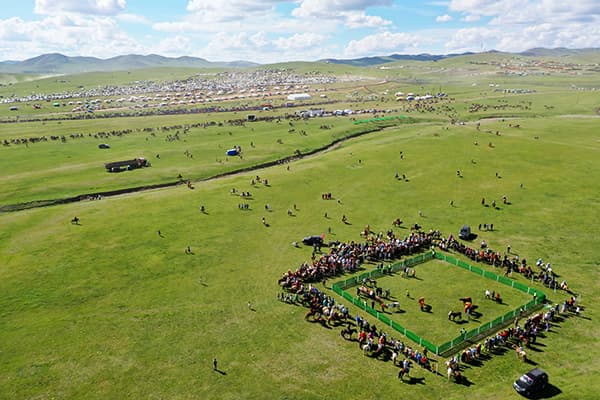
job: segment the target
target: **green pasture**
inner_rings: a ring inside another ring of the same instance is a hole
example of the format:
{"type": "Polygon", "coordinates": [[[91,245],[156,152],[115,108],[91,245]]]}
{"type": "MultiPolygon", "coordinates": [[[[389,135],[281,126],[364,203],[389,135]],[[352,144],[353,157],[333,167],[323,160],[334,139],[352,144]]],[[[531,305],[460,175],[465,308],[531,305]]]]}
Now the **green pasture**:
{"type": "MultiPolygon", "coordinates": [[[[475,329],[515,309],[531,300],[531,296],[498,282],[483,277],[443,261],[433,260],[415,266],[416,277],[406,277],[399,272],[391,276],[386,275],[376,279],[378,287],[391,290],[391,298],[385,302],[399,301],[400,309],[387,308],[384,312],[387,317],[426,340],[436,345],[440,345],[458,337],[462,328],[468,331],[475,329]],[[481,314],[468,319],[466,314],[462,313],[462,320],[450,321],[447,316],[449,311],[463,311],[463,302],[458,299],[471,296],[476,312],[481,314]],[[486,289],[500,294],[503,300],[501,304],[485,298],[484,294],[486,289]],[[418,301],[422,296],[431,308],[431,312],[421,312],[418,301]]],[[[355,287],[345,290],[356,298],[355,287]]],[[[501,274],[503,273],[490,267],[491,271],[501,274]]],[[[391,334],[397,338],[397,333],[391,330],[391,334]]],[[[406,341],[413,347],[414,342],[406,341]]],[[[381,311],[379,306],[376,306],[377,311],[381,311]]]]}
{"type": "MultiPolygon", "coordinates": [[[[469,224],[478,236],[470,247],[485,239],[491,249],[503,252],[510,243],[512,252],[532,264],[540,257],[549,262],[561,280],[566,279],[584,308],[582,316],[563,315],[528,353],[531,362],[549,372],[553,399],[595,399],[599,387],[592,378],[600,373],[596,304],[599,300],[600,185],[598,119],[592,115],[600,105],[593,97],[567,89],[527,95],[533,107],[515,116],[504,110],[482,120],[478,131],[475,121],[492,113],[468,113],[466,104],[481,96],[481,89],[464,82],[459,86],[443,89],[458,99],[451,105],[464,125],[451,125],[445,115],[411,110],[418,123],[393,126],[339,143],[326,151],[282,165],[211,180],[203,178],[322,146],[364,128],[347,118],[294,122],[294,133],[287,122],[191,129],[180,141],[165,142],[168,132],[136,133],[104,140],[86,134],[117,129],[169,126],[230,119],[231,115],[149,117],[0,125],[0,139],[79,132],[87,136],[81,139],[0,147],[0,204],[60,197],[83,192],[169,181],[179,173],[194,182],[193,191],[184,186],[0,214],[0,398],[21,399],[79,398],[264,399],[386,398],[399,397],[461,399],[518,398],[511,383],[533,365],[520,363],[511,349],[462,370],[471,385],[457,385],[418,367],[411,371],[412,380],[399,381],[393,363],[364,356],[355,342],[342,340],[338,329],[304,321],[305,307],[278,302],[277,278],[311,259],[312,248],[291,246],[306,235],[325,234],[326,240],[361,241],[360,233],[367,223],[375,233],[393,229],[398,237],[410,234],[408,229],[391,227],[394,219],[455,235],[463,224],[469,224]],[[103,162],[145,155],[153,164],[151,168],[114,174],[104,173],[103,162]],[[225,160],[225,149],[241,144],[245,158],[225,160]],[[480,223],[494,223],[494,231],[477,230],[480,223]],[[249,199],[231,193],[232,188],[252,193],[249,199]],[[217,356],[221,373],[212,370],[212,358],[217,356]],[[112,145],[108,152],[96,148],[102,141],[112,145]],[[331,192],[334,200],[321,200],[322,192],[331,192]],[[239,210],[240,203],[249,203],[249,210],[239,210]],[[69,223],[77,215],[81,225],[69,223]],[[318,129],[325,122],[333,129],[318,129]],[[256,175],[270,184],[256,182],[256,175]]],[[[489,282],[452,266],[433,263],[418,266],[415,281],[397,276],[380,281],[383,286],[399,285],[392,292],[407,312],[398,316],[406,327],[445,337],[455,337],[461,327],[447,320],[447,311],[461,307],[457,297],[472,296],[485,318],[518,307],[522,295],[503,286],[498,289],[509,306],[493,305],[481,297],[489,282]],[[431,316],[440,319],[436,325],[410,318],[420,314],[417,306],[402,299],[408,284],[413,298],[425,283],[427,303],[435,301],[435,293],[443,293],[431,316]],[[446,285],[436,272],[440,267],[458,275],[446,285]]],[[[510,278],[543,290],[552,303],[564,301],[568,293],[550,291],[515,274],[510,278]]],[[[379,325],[362,310],[350,305],[351,316],[358,314],[379,325]]],[[[339,302],[346,302],[330,289],[316,284],[339,302]]],[[[364,264],[358,274],[375,268],[375,264],[364,264]]],[[[516,105],[521,97],[507,97],[516,105]]]]}
{"type": "MultiPolygon", "coordinates": [[[[222,126],[190,128],[186,133],[182,124],[189,123],[196,124],[215,120],[189,118],[176,124],[176,118],[170,118],[171,125],[166,118],[114,120],[119,126],[102,126],[100,121],[73,121],[68,124],[46,123],[47,131],[32,131],[23,137],[48,137],[47,141],[28,144],[15,144],[1,147],[0,169],[4,172],[0,179],[7,190],[0,195],[0,203],[5,205],[38,200],[47,200],[136,186],[175,182],[179,174],[193,181],[205,179],[218,174],[292,156],[298,151],[305,153],[326,146],[333,141],[347,136],[378,129],[377,125],[403,123],[405,120],[355,126],[349,118],[324,118],[305,121],[280,121],[247,123],[243,126],[234,126],[226,122],[228,118],[240,118],[232,114],[223,114],[219,122],[222,126]],[[130,159],[143,156],[151,161],[151,167],[119,173],[107,173],[104,163],[130,159]],[[133,132],[119,136],[97,137],[98,133],[128,129],[133,132]],[[242,157],[227,157],[225,151],[237,145],[242,146],[242,157]],[[49,139],[62,134],[66,135],[66,141],[49,139]],[[99,143],[108,143],[111,149],[98,149],[99,143]],[[72,138],[71,133],[84,136],[72,138]],[[149,132],[144,129],[149,127],[155,129],[149,132]],[[325,124],[329,129],[321,129],[325,124]],[[164,131],[161,127],[171,128],[164,131]],[[178,133],[178,139],[172,139],[178,133]]],[[[30,127],[40,126],[32,123],[30,127]]]]}

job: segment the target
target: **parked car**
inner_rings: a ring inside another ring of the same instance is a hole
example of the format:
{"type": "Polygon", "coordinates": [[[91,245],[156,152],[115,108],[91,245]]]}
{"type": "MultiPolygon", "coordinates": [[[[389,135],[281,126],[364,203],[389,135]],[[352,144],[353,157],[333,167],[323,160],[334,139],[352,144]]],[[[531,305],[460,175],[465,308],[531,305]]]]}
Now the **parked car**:
{"type": "Polygon", "coordinates": [[[313,235],[314,236],[309,236],[305,237],[302,241],[304,245],[310,246],[319,245],[319,246],[323,244],[323,239],[321,236],[313,235]]]}
{"type": "Polygon", "coordinates": [[[459,238],[465,240],[470,240],[471,238],[471,230],[470,226],[466,225],[463,225],[459,232],[459,238]]]}
{"type": "Polygon", "coordinates": [[[548,383],[548,377],[547,373],[540,369],[536,368],[521,376],[520,378],[513,383],[513,386],[517,392],[524,395],[528,397],[540,392],[545,389],[548,383]]]}

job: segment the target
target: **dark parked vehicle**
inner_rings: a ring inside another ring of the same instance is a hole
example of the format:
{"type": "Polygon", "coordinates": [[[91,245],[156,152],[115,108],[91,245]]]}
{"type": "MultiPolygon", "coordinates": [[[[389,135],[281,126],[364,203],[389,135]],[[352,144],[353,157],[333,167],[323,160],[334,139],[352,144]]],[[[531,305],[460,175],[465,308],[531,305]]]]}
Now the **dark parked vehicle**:
{"type": "Polygon", "coordinates": [[[513,383],[513,386],[517,392],[524,395],[528,397],[540,392],[545,389],[548,383],[548,377],[547,373],[537,367],[521,376],[520,378],[513,383]]]}
{"type": "Polygon", "coordinates": [[[470,240],[471,238],[471,230],[470,226],[466,225],[465,225],[460,229],[459,234],[459,238],[465,240],[470,240]]]}
{"type": "Polygon", "coordinates": [[[321,236],[313,235],[314,236],[310,236],[306,237],[302,240],[303,244],[310,246],[319,245],[320,247],[323,243],[323,239],[321,236]]]}

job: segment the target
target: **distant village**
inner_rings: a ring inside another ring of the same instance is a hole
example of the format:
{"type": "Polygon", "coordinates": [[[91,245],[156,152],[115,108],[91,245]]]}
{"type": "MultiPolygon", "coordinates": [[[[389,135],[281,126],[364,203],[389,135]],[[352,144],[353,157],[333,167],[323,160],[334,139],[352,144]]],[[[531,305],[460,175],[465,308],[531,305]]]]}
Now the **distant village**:
{"type": "Polygon", "coordinates": [[[3,104],[51,101],[56,101],[55,106],[72,106],[74,111],[83,111],[84,102],[70,100],[88,98],[97,98],[89,101],[87,105],[89,109],[98,109],[100,103],[110,104],[133,103],[140,103],[142,107],[193,104],[227,100],[267,97],[273,95],[287,95],[307,91],[311,85],[323,85],[337,83],[337,78],[316,73],[305,75],[300,75],[285,69],[263,69],[252,71],[231,71],[212,74],[197,75],[184,80],[167,81],[163,82],[147,81],[136,81],[129,85],[119,86],[107,86],[54,93],[36,93],[21,97],[8,97],[0,99],[3,104]],[[106,97],[102,101],[96,97],[106,97]],[[69,102],[60,103],[65,100],[69,102]]]}

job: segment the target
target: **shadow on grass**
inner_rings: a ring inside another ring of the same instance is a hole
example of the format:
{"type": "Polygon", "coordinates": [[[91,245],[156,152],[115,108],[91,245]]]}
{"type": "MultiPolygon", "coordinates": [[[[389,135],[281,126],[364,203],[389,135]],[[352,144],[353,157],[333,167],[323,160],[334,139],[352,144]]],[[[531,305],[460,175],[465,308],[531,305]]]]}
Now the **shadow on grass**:
{"type": "Polygon", "coordinates": [[[462,377],[461,375],[460,381],[455,383],[468,387],[469,387],[472,385],[474,385],[474,383],[468,380],[468,378],[463,375],[462,377]]]}
{"type": "Polygon", "coordinates": [[[408,381],[406,381],[402,380],[402,381],[411,385],[419,384],[424,385],[425,385],[425,378],[423,377],[418,378],[414,377],[409,377],[408,381]]]}
{"type": "Polygon", "coordinates": [[[537,394],[530,397],[532,399],[546,399],[554,397],[560,394],[562,394],[562,391],[557,387],[551,384],[548,384],[544,390],[537,394]]]}
{"type": "Polygon", "coordinates": [[[538,364],[538,363],[528,358],[523,362],[525,363],[533,366],[537,366],[538,364]]]}

